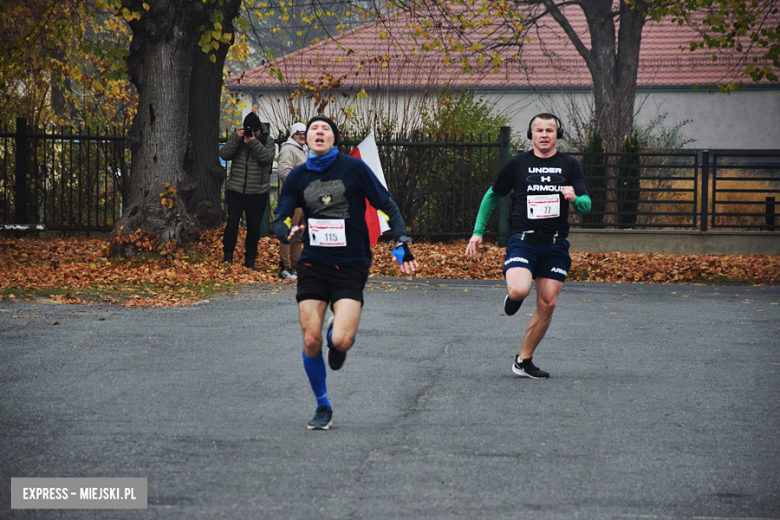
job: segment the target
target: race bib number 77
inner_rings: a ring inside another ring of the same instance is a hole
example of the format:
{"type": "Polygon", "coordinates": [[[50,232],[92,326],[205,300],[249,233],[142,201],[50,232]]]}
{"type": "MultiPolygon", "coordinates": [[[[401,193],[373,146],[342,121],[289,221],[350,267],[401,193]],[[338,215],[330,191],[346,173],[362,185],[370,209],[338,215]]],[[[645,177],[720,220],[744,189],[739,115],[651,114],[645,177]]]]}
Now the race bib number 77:
{"type": "Polygon", "coordinates": [[[557,194],[543,195],[529,195],[527,198],[527,219],[535,219],[554,218],[560,216],[560,196],[557,194]]]}

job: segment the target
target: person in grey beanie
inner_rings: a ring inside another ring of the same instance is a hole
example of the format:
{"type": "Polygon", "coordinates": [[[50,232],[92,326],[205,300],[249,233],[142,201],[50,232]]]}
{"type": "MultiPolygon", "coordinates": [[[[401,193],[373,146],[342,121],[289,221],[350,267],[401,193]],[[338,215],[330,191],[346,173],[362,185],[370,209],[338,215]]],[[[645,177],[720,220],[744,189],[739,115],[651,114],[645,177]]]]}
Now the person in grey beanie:
{"type": "Polygon", "coordinates": [[[224,262],[232,264],[234,251],[237,242],[239,225],[242,215],[245,215],[247,231],[245,242],[245,253],[244,266],[250,269],[254,269],[261,229],[261,219],[269,200],[271,169],[275,155],[274,141],[270,136],[270,128],[268,123],[262,123],[255,113],[251,112],[244,118],[243,126],[238,128],[235,134],[231,135],[219,154],[222,159],[231,162],[231,166],[225,189],[225,201],[227,208],[228,218],[223,237],[224,262]]]}
{"type": "Polygon", "coordinates": [[[297,265],[298,270],[297,289],[298,315],[303,335],[302,364],[317,403],[314,417],[306,426],[312,430],[327,430],[331,428],[333,414],[327,392],[325,359],[322,354],[323,343],[328,345],[328,365],[333,371],[341,369],[354,342],[364,301],[363,293],[372,262],[372,254],[365,216],[367,203],[388,215],[395,242],[392,257],[397,261],[401,272],[410,276],[419,266],[408,245],[411,239],[406,234],[406,227],[398,208],[387,190],[365,162],[360,159],[339,153],[339,128],[330,118],[319,115],[311,118],[306,126],[306,143],[310,149],[306,161],[290,171],[281,191],[276,208],[272,229],[281,243],[290,243],[300,236],[305,244],[297,265]],[[304,210],[304,223],[292,226],[292,217],[299,206],[304,210]],[[323,332],[328,304],[333,312],[323,332]]]}
{"type": "MultiPolygon", "coordinates": [[[[306,162],[308,149],[305,142],[306,124],[298,122],[291,126],[289,139],[282,144],[277,161],[277,173],[281,187],[283,185],[289,172],[295,167],[306,162]]],[[[280,243],[280,266],[279,277],[288,280],[297,280],[296,267],[304,242],[299,238],[289,244],[280,243]]],[[[296,208],[291,223],[295,227],[302,223],[303,215],[303,208],[296,208]]]]}

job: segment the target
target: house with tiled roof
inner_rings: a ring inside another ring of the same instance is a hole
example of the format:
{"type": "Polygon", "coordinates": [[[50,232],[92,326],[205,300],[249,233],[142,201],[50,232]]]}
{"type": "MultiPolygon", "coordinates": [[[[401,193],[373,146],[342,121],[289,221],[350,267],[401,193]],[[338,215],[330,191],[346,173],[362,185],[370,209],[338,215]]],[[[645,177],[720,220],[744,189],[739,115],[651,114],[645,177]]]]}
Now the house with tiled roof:
{"type": "MultiPolygon", "coordinates": [[[[422,52],[411,23],[404,15],[389,18],[390,27],[373,22],[305,47],[270,64],[266,64],[228,79],[229,90],[240,95],[264,120],[283,121],[289,116],[289,108],[297,103],[304,117],[312,112],[311,106],[302,109],[304,102],[324,104],[322,85],[331,86],[332,102],[340,102],[342,108],[370,103],[384,107],[390,117],[404,117],[402,104],[412,95],[420,96],[445,86],[451,90],[474,89],[495,103],[497,111],[509,117],[513,128],[523,131],[533,114],[553,110],[565,120],[574,111],[591,104],[592,81],[588,67],[564,32],[551,18],[530,33],[531,41],[523,45],[520,60],[516,56],[517,48],[505,47],[504,61],[498,66],[474,67],[466,73],[456,62],[446,66],[442,53],[434,51],[422,52]]],[[[663,125],[670,127],[685,122],[680,131],[692,148],[780,149],[780,84],[768,82],[755,84],[738,75],[743,68],[736,53],[722,55],[714,62],[710,51],[681,52],[680,45],[685,46],[695,35],[688,26],[648,21],[644,26],[640,53],[635,123],[643,126],[665,113],[663,125]],[[708,92],[715,84],[744,80],[747,87],[729,95],[708,92]]],[[[590,44],[584,15],[578,9],[570,8],[565,15],[586,46],[590,44]]]]}

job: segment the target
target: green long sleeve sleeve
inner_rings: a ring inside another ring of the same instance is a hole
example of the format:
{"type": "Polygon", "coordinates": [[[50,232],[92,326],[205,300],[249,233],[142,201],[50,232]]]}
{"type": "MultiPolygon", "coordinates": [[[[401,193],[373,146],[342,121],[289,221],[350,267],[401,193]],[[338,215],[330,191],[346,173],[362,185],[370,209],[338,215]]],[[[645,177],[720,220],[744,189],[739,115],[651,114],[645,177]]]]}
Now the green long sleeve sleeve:
{"type": "Polygon", "coordinates": [[[474,228],[473,234],[482,237],[486,226],[490,217],[501,199],[501,196],[492,191],[492,187],[487,190],[487,191],[481,203],[474,228]]]}
{"type": "Polygon", "coordinates": [[[571,203],[572,209],[573,207],[575,213],[583,214],[588,213],[591,209],[592,203],[590,197],[587,195],[582,195],[580,196],[575,196],[575,200],[571,203]]]}

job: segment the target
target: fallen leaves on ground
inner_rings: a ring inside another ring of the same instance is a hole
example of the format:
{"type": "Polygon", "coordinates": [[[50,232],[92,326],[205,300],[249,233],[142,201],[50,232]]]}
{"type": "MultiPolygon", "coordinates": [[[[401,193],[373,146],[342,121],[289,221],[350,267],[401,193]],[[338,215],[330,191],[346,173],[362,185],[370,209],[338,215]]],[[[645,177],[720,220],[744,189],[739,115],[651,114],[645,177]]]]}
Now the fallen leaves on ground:
{"type": "MultiPolygon", "coordinates": [[[[754,284],[775,284],[780,282],[780,256],[758,255],[687,255],[623,253],[593,253],[571,252],[572,264],[568,279],[578,281],[624,283],[675,283],[736,282],[754,284]]],[[[446,243],[416,244],[412,246],[414,256],[423,264],[414,278],[471,279],[503,279],[502,267],[504,259],[504,249],[494,244],[483,245],[477,257],[471,259],[464,256],[467,240],[457,240],[446,243]]],[[[372,271],[373,276],[395,276],[396,268],[388,253],[383,254],[375,250],[372,271]]]]}
{"type": "MultiPolygon", "coordinates": [[[[222,230],[205,231],[199,243],[187,249],[168,249],[127,260],[108,258],[105,238],[0,238],[0,300],[29,299],[29,293],[42,294],[51,289],[51,300],[60,303],[87,303],[96,301],[133,307],[167,307],[191,304],[215,292],[225,292],[238,286],[285,283],[278,279],[278,240],[269,238],[261,238],[254,271],[242,267],[244,231],[242,227],[235,255],[235,264],[230,266],[222,262],[222,230]]],[[[573,262],[569,275],[569,280],[598,282],[671,283],[736,282],[755,284],[780,284],[780,256],[756,255],[685,255],[618,253],[607,254],[571,252],[573,262]]],[[[493,243],[483,244],[476,259],[464,256],[467,241],[462,239],[443,243],[416,243],[411,248],[421,266],[413,278],[501,280],[504,250],[493,243]]],[[[403,277],[391,257],[390,244],[382,243],[373,248],[374,263],[369,274],[374,277],[403,277]]]]}
{"type": "Polygon", "coordinates": [[[63,294],[51,294],[50,299],[59,303],[83,303],[100,301],[134,307],[170,307],[190,304],[213,292],[224,292],[235,286],[264,284],[277,281],[278,242],[269,238],[261,239],[254,271],[243,267],[244,254],[243,243],[245,234],[242,228],[235,254],[235,262],[232,266],[222,262],[222,230],[206,231],[199,243],[188,249],[162,250],[156,253],[142,254],[135,258],[119,260],[108,257],[106,239],[90,238],[14,239],[0,238],[0,298],[7,299],[24,298],[24,293],[44,291],[48,289],[57,291],[68,290],[63,294]]]}

